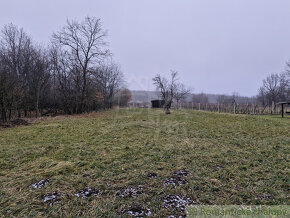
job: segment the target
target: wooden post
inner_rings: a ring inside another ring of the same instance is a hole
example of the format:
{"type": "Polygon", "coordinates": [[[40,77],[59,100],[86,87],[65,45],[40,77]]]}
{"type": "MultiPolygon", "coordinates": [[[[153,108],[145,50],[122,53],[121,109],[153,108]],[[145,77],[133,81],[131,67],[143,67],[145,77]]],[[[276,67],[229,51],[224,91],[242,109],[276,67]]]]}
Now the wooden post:
{"type": "Polygon", "coordinates": [[[220,106],[218,102],[218,114],[220,111],[220,107],[219,109],[220,106]]]}
{"type": "Polygon", "coordinates": [[[284,104],[283,103],[281,104],[282,108],[282,118],[284,118],[284,104]]]}
{"type": "Polygon", "coordinates": [[[199,111],[200,109],[200,102],[199,104],[199,111]]]}

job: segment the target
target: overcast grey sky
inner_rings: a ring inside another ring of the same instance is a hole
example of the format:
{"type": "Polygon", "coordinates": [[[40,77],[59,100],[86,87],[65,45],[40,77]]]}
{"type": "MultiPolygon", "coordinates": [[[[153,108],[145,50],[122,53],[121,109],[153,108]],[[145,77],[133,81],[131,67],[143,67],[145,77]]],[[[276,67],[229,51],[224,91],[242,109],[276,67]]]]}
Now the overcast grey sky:
{"type": "Polygon", "coordinates": [[[156,73],[168,74],[171,69],[178,71],[182,82],[193,88],[194,92],[219,93],[231,94],[234,90],[245,96],[255,95],[262,81],[268,74],[282,71],[286,62],[290,57],[290,0],[81,0],[0,0],[0,26],[11,22],[24,29],[37,41],[45,44],[49,42],[52,33],[63,26],[67,18],[80,20],[87,16],[94,16],[102,19],[103,27],[109,31],[109,36],[108,40],[116,62],[120,64],[125,75],[130,89],[139,90],[154,90],[152,83],[152,78],[156,73]]]}

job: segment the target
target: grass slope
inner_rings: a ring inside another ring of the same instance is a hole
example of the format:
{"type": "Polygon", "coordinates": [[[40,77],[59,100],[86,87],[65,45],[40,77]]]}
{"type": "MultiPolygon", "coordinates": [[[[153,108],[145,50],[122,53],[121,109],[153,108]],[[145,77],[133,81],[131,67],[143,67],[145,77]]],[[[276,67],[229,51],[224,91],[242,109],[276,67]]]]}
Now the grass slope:
{"type": "Polygon", "coordinates": [[[271,117],[223,114],[184,110],[173,111],[172,115],[165,115],[161,110],[143,109],[122,109],[80,116],[73,116],[50,118],[45,121],[26,126],[0,130],[0,213],[4,216],[79,216],[115,217],[125,208],[131,205],[142,205],[151,209],[153,216],[171,215],[173,211],[162,207],[162,198],[168,194],[177,194],[189,196],[199,204],[289,204],[289,170],[290,120],[271,117]],[[175,189],[169,186],[164,187],[163,181],[178,169],[186,169],[192,174],[186,179],[190,182],[175,189]],[[143,187],[143,193],[137,197],[123,199],[115,195],[123,187],[143,187]],[[103,191],[101,196],[84,199],[73,196],[77,191],[86,187],[94,187],[103,191]],[[43,203],[42,196],[54,190],[65,194],[60,203],[52,206],[43,203]],[[50,178],[50,183],[42,189],[32,189],[27,186],[45,178],[50,178]],[[145,176],[151,172],[158,173],[157,178],[152,179],[145,176]]]}

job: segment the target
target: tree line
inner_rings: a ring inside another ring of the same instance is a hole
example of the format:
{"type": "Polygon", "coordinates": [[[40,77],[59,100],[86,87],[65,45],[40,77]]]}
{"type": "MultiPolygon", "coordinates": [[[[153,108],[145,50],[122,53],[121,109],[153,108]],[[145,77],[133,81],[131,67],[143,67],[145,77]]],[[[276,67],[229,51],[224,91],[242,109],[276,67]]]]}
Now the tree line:
{"type": "MultiPolygon", "coordinates": [[[[259,89],[257,95],[252,97],[246,97],[240,96],[236,91],[231,95],[217,95],[216,100],[218,104],[223,105],[232,105],[235,109],[240,104],[251,104],[256,106],[254,108],[260,106],[264,108],[271,107],[271,113],[274,113],[276,111],[277,103],[281,102],[290,101],[290,61],[286,63],[286,70],[279,74],[272,74],[268,76],[263,80],[263,84],[259,89]]],[[[208,95],[204,93],[194,94],[191,93],[191,89],[186,88],[183,84],[179,82],[178,75],[177,71],[171,71],[170,77],[165,77],[158,74],[153,78],[153,83],[156,87],[160,94],[159,93],[160,98],[164,103],[163,107],[166,113],[170,113],[170,109],[174,101],[178,108],[180,102],[190,102],[194,103],[205,104],[209,103],[208,95]],[[190,100],[187,98],[191,96],[190,100]]]]}
{"type": "Polygon", "coordinates": [[[38,45],[32,39],[23,29],[11,24],[5,25],[1,31],[0,40],[0,117],[1,121],[6,121],[14,116],[18,117],[35,115],[36,117],[50,113],[63,113],[70,114],[87,112],[95,110],[111,108],[115,104],[125,105],[130,99],[130,95],[129,90],[123,88],[125,83],[124,78],[119,66],[112,59],[112,54],[108,47],[107,36],[107,32],[102,28],[101,20],[93,17],[87,17],[82,21],[68,20],[61,30],[56,32],[52,35],[50,44],[46,47],[38,45]]]}
{"type": "Polygon", "coordinates": [[[290,101],[290,61],[285,64],[287,65],[286,66],[285,71],[279,74],[277,73],[271,74],[264,79],[262,85],[259,89],[257,97],[258,102],[260,102],[264,107],[273,105],[273,110],[275,110],[277,103],[280,102],[290,101]]]}

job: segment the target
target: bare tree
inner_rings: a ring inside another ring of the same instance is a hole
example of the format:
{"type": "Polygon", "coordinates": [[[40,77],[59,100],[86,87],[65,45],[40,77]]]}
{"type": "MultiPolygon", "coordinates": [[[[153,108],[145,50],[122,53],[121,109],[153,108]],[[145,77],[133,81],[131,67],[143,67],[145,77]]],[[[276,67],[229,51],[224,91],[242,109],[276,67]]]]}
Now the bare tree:
{"type": "Polygon", "coordinates": [[[267,95],[266,90],[262,87],[260,87],[258,91],[257,99],[261,104],[264,108],[268,106],[269,104],[267,95]]]}
{"type": "Polygon", "coordinates": [[[52,68],[51,70],[52,72],[53,83],[55,95],[58,100],[55,100],[55,107],[63,108],[64,111],[69,114],[78,113],[78,107],[80,90],[79,86],[80,86],[78,81],[80,80],[78,74],[73,73],[74,66],[71,60],[69,52],[61,49],[59,47],[53,46],[50,50],[50,61],[52,68]]]}
{"type": "Polygon", "coordinates": [[[275,112],[276,104],[282,97],[286,87],[286,82],[284,76],[277,74],[272,74],[267,77],[267,78],[263,80],[263,85],[261,88],[266,95],[268,100],[268,102],[269,106],[272,102],[273,103],[273,107],[272,114],[274,109],[275,112]]]}
{"type": "Polygon", "coordinates": [[[19,118],[24,111],[24,116],[31,116],[34,112],[37,117],[43,114],[48,114],[52,110],[56,114],[57,110],[68,114],[75,113],[80,113],[95,110],[99,108],[111,108],[114,102],[114,97],[119,90],[123,83],[123,75],[119,67],[111,62],[106,62],[110,56],[106,40],[107,32],[102,29],[100,19],[86,17],[83,22],[71,21],[67,21],[66,25],[58,32],[53,34],[51,47],[48,49],[35,45],[29,36],[21,29],[12,24],[6,25],[2,30],[0,36],[0,120],[5,121],[18,113],[19,118]],[[103,99],[101,103],[98,100],[103,99]]]}
{"type": "Polygon", "coordinates": [[[110,50],[106,49],[107,44],[106,40],[107,32],[103,30],[100,19],[86,17],[84,21],[80,22],[67,20],[67,24],[63,28],[62,30],[52,35],[54,36],[52,41],[55,46],[60,46],[62,49],[67,51],[71,56],[71,61],[74,68],[75,72],[81,72],[80,77],[76,77],[80,83],[79,85],[81,90],[80,97],[81,104],[80,108],[80,112],[85,111],[88,94],[88,81],[93,68],[95,68],[95,65],[101,61],[109,55],[109,51],[110,50]]]}
{"type": "Polygon", "coordinates": [[[179,84],[176,84],[176,89],[174,95],[174,99],[175,99],[177,104],[177,108],[179,108],[179,104],[181,101],[185,101],[187,96],[190,94],[191,90],[191,89],[185,87],[185,85],[181,83],[177,83],[179,84]]]}
{"type": "Polygon", "coordinates": [[[123,83],[123,75],[118,65],[117,65],[113,63],[108,63],[100,66],[95,69],[94,74],[94,79],[96,83],[97,91],[97,92],[101,94],[102,98],[102,105],[104,109],[112,108],[115,96],[120,89],[123,83]]]}
{"type": "Polygon", "coordinates": [[[290,62],[289,60],[286,64],[286,68],[284,73],[281,74],[283,86],[284,88],[284,96],[283,100],[288,101],[290,100],[290,62]]]}
{"type": "Polygon", "coordinates": [[[267,77],[267,78],[263,80],[263,87],[269,94],[271,102],[272,100],[275,104],[277,102],[279,94],[281,93],[281,90],[279,82],[280,82],[280,79],[278,74],[271,74],[271,75],[267,77]]]}
{"type": "Polygon", "coordinates": [[[273,105],[272,106],[271,114],[272,113],[276,110],[276,103],[280,101],[284,101],[289,100],[289,93],[290,95],[289,86],[289,63],[287,63],[286,70],[284,73],[278,74],[273,74],[269,75],[266,79],[263,80],[263,84],[259,89],[259,93],[257,97],[257,98],[261,104],[262,103],[266,107],[267,106],[273,105]]]}
{"type": "Polygon", "coordinates": [[[13,104],[13,101],[14,97],[19,95],[19,93],[18,86],[15,86],[15,82],[17,78],[13,77],[9,74],[9,72],[1,62],[3,61],[0,58],[0,112],[1,112],[0,116],[2,121],[5,122],[7,119],[7,113],[11,107],[11,101],[13,104]]]}
{"type": "Polygon", "coordinates": [[[21,29],[16,26],[11,24],[5,26],[1,32],[0,51],[1,51],[0,56],[2,68],[2,74],[1,78],[6,81],[2,83],[2,101],[4,102],[1,107],[2,115],[2,119],[6,121],[6,111],[10,120],[11,114],[13,109],[18,111],[20,117],[20,108],[26,108],[29,103],[27,99],[28,93],[28,84],[27,80],[28,74],[30,68],[30,64],[32,46],[30,37],[21,29]]]}
{"type": "Polygon", "coordinates": [[[239,105],[239,97],[240,97],[238,92],[233,92],[231,98],[232,103],[233,107],[233,113],[237,114],[235,113],[237,113],[237,109],[239,105]]]}
{"type": "Polygon", "coordinates": [[[280,79],[280,88],[279,101],[285,101],[290,100],[290,73],[286,72],[287,73],[282,73],[279,75],[280,79]]]}
{"type": "Polygon", "coordinates": [[[178,79],[177,77],[178,73],[175,71],[171,71],[171,75],[170,79],[165,78],[158,74],[153,78],[153,82],[156,86],[156,88],[160,91],[160,95],[162,99],[165,103],[164,104],[165,113],[170,114],[170,110],[176,91],[178,79]]]}
{"type": "Polygon", "coordinates": [[[286,66],[285,73],[286,73],[288,78],[290,77],[290,60],[286,62],[286,66]]]}
{"type": "Polygon", "coordinates": [[[27,77],[28,82],[29,90],[34,102],[36,114],[36,117],[39,117],[40,114],[39,111],[40,100],[44,91],[47,87],[49,82],[50,77],[49,66],[49,60],[45,57],[47,57],[47,52],[44,50],[40,48],[37,49],[35,48],[31,56],[31,62],[30,60],[31,65],[28,78],[27,77]]]}

